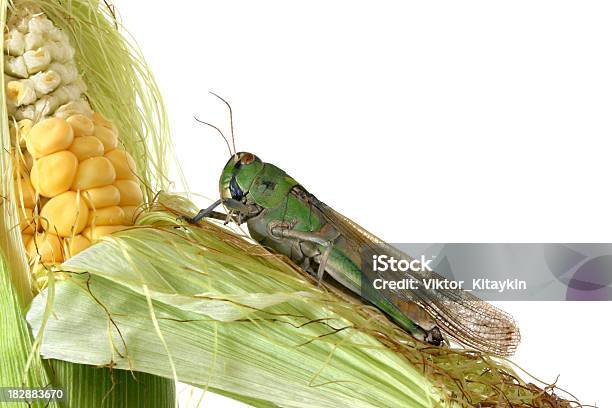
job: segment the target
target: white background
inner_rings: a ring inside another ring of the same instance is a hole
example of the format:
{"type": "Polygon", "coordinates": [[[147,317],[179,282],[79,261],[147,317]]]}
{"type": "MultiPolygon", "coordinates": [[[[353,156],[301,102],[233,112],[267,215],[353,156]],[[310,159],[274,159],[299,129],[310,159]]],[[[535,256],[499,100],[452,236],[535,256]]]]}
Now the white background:
{"type": "MultiPolygon", "coordinates": [[[[355,1],[285,1],[163,2],[115,0],[124,24],[137,39],[165,97],[177,150],[192,191],[216,199],[218,176],[229,155],[217,133],[193,121],[193,114],[230,132],[224,106],[206,91],[213,90],[228,99],[234,108],[237,150],[250,151],[286,170],[318,197],[390,242],[611,242],[610,172],[612,92],[612,6],[602,1],[425,2],[355,1]]],[[[514,360],[540,378],[557,384],[573,392],[583,403],[611,407],[609,346],[612,303],[512,303],[503,306],[518,319],[524,339],[514,360]]],[[[238,403],[208,394],[206,407],[239,407],[238,403]]]]}

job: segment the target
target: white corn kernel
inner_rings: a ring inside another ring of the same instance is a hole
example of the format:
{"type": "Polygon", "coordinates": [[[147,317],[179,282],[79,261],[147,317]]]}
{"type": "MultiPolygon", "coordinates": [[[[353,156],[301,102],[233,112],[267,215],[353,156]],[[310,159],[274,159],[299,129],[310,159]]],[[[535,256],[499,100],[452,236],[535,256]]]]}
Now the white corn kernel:
{"type": "Polygon", "coordinates": [[[51,58],[47,50],[43,48],[38,48],[38,49],[25,52],[23,56],[28,73],[32,74],[40,71],[47,68],[51,62],[51,58]]]}
{"type": "Polygon", "coordinates": [[[35,50],[41,47],[44,43],[44,39],[42,35],[38,33],[30,33],[32,32],[25,34],[24,39],[25,50],[35,50]]]}
{"type": "Polygon", "coordinates": [[[15,77],[22,78],[27,78],[28,73],[24,57],[23,56],[13,57],[10,56],[4,59],[4,68],[6,73],[15,77]]]}
{"type": "Polygon", "coordinates": [[[55,96],[45,95],[36,101],[35,106],[34,104],[35,110],[35,115],[37,115],[37,118],[43,118],[52,114],[60,105],[58,100],[55,96]]]}
{"type": "Polygon", "coordinates": [[[59,60],[63,53],[62,49],[59,47],[57,43],[50,41],[51,42],[47,42],[43,45],[40,47],[46,50],[50,56],[52,61],[54,61],[59,60]]]}
{"type": "Polygon", "coordinates": [[[63,84],[68,84],[74,82],[78,77],[78,71],[76,65],[73,63],[69,63],[63,64],[58,62],[54,62],[49,65],[49,69],[50,69],[58,73],[60,76],[63,84]]]}
{"type": "Polygon", "coordinates": [[[27,106],[22,106],[16,109],[14,113],[15,118],[19,121],[26,119],[32,120],[33,121],[37,119],[36,115],[36,111],[34,105],[25,105],[27,106]]]}
{"type": "Polygon", "coordinates": [[[73,84],[66,85],[62,88],[67,92],[69,100],[78,100],[81,94],[81,89],[77,84],[73,83],[73,84]]]}
{"type": "Polygon", "coordinates": [[[52,41],[56,41],[57,42],[62,41],[62,35],[60,34],[64,33],[58,28],[54,26],[45,33],[45,36],[52,41]]]}
{"type": "Polygon", "coordinates": [[[72,101],[78,100],[81,94],[80,89],[76,85],[72,84],[71,85],[61,86],[54,92],[50,94],[57,98],[58,104],[61,105],[68,103],[72,101]]]}
{"type": "Polygon", "coordinates": [[[7,84],[6,91],[6,97],[16,106],[29,105],[36,101],[36,94],[33,82],[29,80],[22,80],[20,81],[12,81],[7,84]]]}
{"type": "Polygon", "coordinates": [[[93,113],[91,109],[86,101],[82,99],[76,101],[72,101],[65,104],[59,107],[54,114],[55,117],[60,117],[66,119],[72,115],[81,114],[91,118],[93,113]]]}
{"type": "Polygon", "coordinates": [[[70,102],[69,96],[70,96],[69,92],[61,86],[60,86],[50,95],[52,95],[57,98],[57,100],[60,105],[60,106],[70,102]]]}
{"type": "Polygon", "coordinates": [[[5,50],[8,54],[14,56],[18,56],[23,54],[25,50],[25,44],[24,35],[16,29],[11,29],[5,36],[4,42],[5,50]]]}
{"type": "Polygon", "coordinates": [[[54,27],[52,22],[44,15],[37,15],[30,19],[28,23],[28,28],[30,32],[44,34],[50,31],[54,27]]]}
{"type": "Polygon", "coordinates": [[[52,70],[40,72],[31,77],[36,91],[39,95],[44,95],[48,94],[56,89],[61,83],[61,79],[58,73],[52,70]]]}

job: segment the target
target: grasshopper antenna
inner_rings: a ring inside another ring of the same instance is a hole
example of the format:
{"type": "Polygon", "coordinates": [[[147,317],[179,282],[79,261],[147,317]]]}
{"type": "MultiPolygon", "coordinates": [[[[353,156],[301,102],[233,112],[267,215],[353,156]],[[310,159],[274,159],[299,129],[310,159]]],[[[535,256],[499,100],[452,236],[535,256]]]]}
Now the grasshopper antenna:
{"type": "Polygon", "coordinates": [[[223,98],[217,94],[211,91],[209,91],[209,93],[221,100],[227,107],[229,111],[230,121],[231,134],[232,142],[234,153],[236,153],[235,140],[234,134],[233,115],[232,109],[230,104],[223,98]]]}
{"type": "Polygon", "coordinates": [[[230,154],[230,156],[233,156],[233,154],[228,140],[221,130],[217,127],[213,125],[212,124],[201,120],[194,116],[194,119],[198,122],[213,128],[214,129],[219,133],[224,140],[226,144],[230,154]]]}

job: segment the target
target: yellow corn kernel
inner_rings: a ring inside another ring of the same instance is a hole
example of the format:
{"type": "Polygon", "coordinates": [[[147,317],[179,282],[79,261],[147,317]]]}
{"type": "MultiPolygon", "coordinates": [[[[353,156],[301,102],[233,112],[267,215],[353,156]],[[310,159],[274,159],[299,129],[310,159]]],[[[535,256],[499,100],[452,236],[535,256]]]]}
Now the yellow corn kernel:
{"type": "Polygon", "coordinates": [[[119,149],[115,149],[105,154],[105,157],[109,159],[112,163],[115,169],[117,177],[116,176],[117,180],[138,180],[136,169],[136,164],[134,160],[131,155],[127,152],[119,149]]]}
{"type": "Polygon", "coordinates": [[[68,237],[64,239],[66,249],[67,257],[68,258],[73,256],[85,249],[91,245],[91,241],[82,235],[80,234],[73,237],[68,237]]]}
{"type": "Polygon", "coordinates": [[[73,191],[68,191],[49,200],[42,209],[40,215],[42,219],[46,221],[42,223],[46,231],[50,233],[65,237],[78,234],[86,227],[89,216],[89,210],[87,206],[78,194],[73,191]]]}
{"type": "Polygon", "coordinates": [[[78,161],[77,157],[71,151],[61,151],[43,157],[35,161],[30,175],[32,186],[41,196],[52,197],[69,190],[75,179],[77,173],[78,161]]]}
{"type": "Polygon", "coordinates": [[[29,133],[27,141],[28,150],[34,158],[38,158],[67,149],[72,144],[74,137],[72,128],[65,120],[58,118],[49,118],[39,122],[33,126],[29,133]]]}
{"type": "Polygon", "coordinates": [[[113,206],[95,210],[90,212],[89,217],[88,224],[97,226],[114,225],[122,225],[125,218],[125,215],[122,208],[118,206],[113,206]]]}
{"type": "Polygon", "coordinates": [[[105,186],[111,184],[115,181],[116,175],[114,168],[111,162],[104,157],[94,157],[85,160],[79,163],[77,173],[72,186],[72,190],[85,190],[105,186]]]}
{"type": "Polygon", "coordinates": [[[23,234],[32,234],[35,232],[34,213],[32,208],[19,208],[18,210],[20,225],[20,229],[23,234]]]}
{"type": "Polygon", "coordinates": [[[38,255],[40,255],[40,262],[45,263],[59,263],[63,262],[62,245],[59,237],[52,234],[42,233],[38,233],[30,241],[27,248],[27,252],[30,260],[32,260],[38,255]]]}
{"type": "Polygon", "coordinates": [[[93,112],[92,117],[92,119],[95,125],[101,126],[115,131],[115,134],[117,131],[116,127],[113,122],[104,117],[103,115],[98,112],[93,112]]]}
{"type": "Polygon", "coordinates": [[[86,136],[90,136],[94,134],[94,124],[92,120],[86,116],[81,114],[77,114],[69,117],[66,120],[73,130],[75,137],[86,136]]]}
{"type": "Polygon", "coordinates": [[[143,194],[140,188],[139,184],[134,181],[130,180],[118,180],[113,184],[119,189],[121,198],[119,205],[122,206],[140,206],[143,202],[143,194]]]}
{"type": "Polygon", "coordinates": [[[117,148],[118,144],[118,140],[117,131],[114,129],[110,129],[106,127],[98,125],[94,125],[94,136],[100,140],[104,146],[105,152],[106,153],[117,148]]]}
{"type": "Polygon", "coordinates": [[[82,192],[82,196],[90,209],[98,209],[118,205],[120,201],[120,193],[118,189],[113,185],[107,185],[107,186],[90,189],[86,190],[82,192]]]}
{"type": "Polygon", "coordinates": [[[124,230],[130,227],[127,226],[119,225],[113,225],[111,226],[101,226],[89,227],[82,231],[82,235],[91,241],[94,241],[100,238],[100,237],[124,230]]]}
{"type": "Polygon", "coordinates": [[[136,218],[139,214],[139,207],[135,206],[125,206],[121,207],[124,213],[124,220],[122,224],[127,225],[133,225],[135,222],[136,218]]]}
{"type": "Polygon", "coordinates": [[[35,206],[35,192],[29,178],[20,178],[17,183],[16,187],[17,198],[18,196],[17,203],[18,207],[25,206],[23,207],[34,208],[35,206]]]}
{"type": "Polygon", "coordinates": [[[81,161],[92,157],[96,157],[104,155],[104,146],[97,137],[91,136],[84,136],[75,138],[72,144],[68,150],[74,153],[79,161],[81,161]]]}

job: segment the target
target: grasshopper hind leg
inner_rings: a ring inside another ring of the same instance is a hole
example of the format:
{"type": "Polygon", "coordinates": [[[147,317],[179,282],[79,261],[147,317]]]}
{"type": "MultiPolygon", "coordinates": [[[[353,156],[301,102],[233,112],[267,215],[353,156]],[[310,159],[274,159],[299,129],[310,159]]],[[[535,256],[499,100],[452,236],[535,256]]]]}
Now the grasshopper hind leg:
{"type": "Polygon", "coordinates": [[[325,275],[328,260],[333,251],[334,245],[333,240],[328,240],[321,234],[310,232],[297,231],[286,227],[273,224],[268,227],[272,235],[278,238],[289,238],[297,241],[300,248],[305,259],[309,259],[308,264],[310,266],[310,260],[314,260],[318,265],[316,276],[319,286],[325,275]],[[325,248],[322,253],[317,247],[321,247],[325,248]]]}
{"type": "MultiPolygon", "coordinates": [[[[319,285],[327,273],[344,288],[359,296],[363,296],[361,289],[361,271],[349,258],[343,255],[341,251],[334,251],[334,239],[317,233],[298,231],[273,223],[267,226],[271,236],[277,239],[289,238],[296,242],[303,258],[300,263],[307,266],[302,269],[316,276],[319,285]]],[[[420,340],[436,346],[441,345],[445,340],[439,328],[435,326],[427,330],[405,315],[395,305],[385,298],[369,298],[364,299],[373,304],[394,320],[405,330],[420,340]]]]}
{"type": "Polygon", "coordinates": [[[325,251],[320,256],[319,261],[319,265],[317,271],[317,282],[319,286],[324,277],[327,264],[329,258],[333,250],[333,243],[329,242],[326,246],[325,251]]]}

